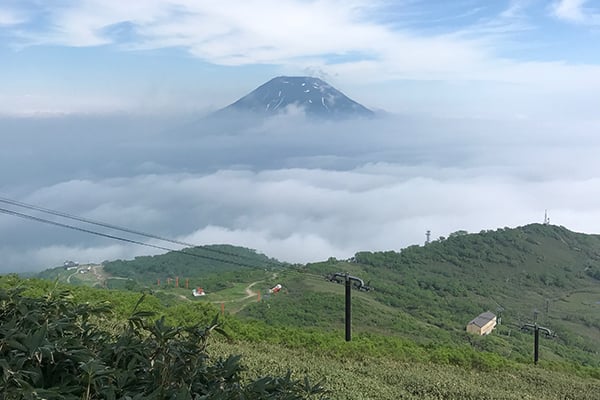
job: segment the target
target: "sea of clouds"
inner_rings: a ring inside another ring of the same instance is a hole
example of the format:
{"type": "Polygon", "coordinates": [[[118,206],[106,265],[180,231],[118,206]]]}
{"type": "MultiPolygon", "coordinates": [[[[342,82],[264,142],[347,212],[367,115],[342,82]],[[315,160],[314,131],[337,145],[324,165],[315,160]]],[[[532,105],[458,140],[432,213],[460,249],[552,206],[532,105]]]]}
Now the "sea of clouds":
{"type": "MultiPolygon", "coordinates": [[[[284,261],[302,263],[335,257],[345,259],[362,250],[399,250],[409,245],[422,244],[429,229],[434,239],[462,229],[470,232],[542,222],[546,208],[552,222],[573,230],[600,233],[600,179],[595,175],[600,165],[598,123],[581,121],[577,124],[523,119],[505,120],[388,115],[376,119],[332,122],[306,119],[300,112],[264,120],[221,121],[186,115],[163,117],[143,115],[72,115],[1,117],[3,144],[0,148],[0,197],[196,244],[226,243],[248,247],[284,261]]],[[[135,245],[0,213],[0,272],[43,270],[72,259],[84,263],[161,253],[158,249],[135,245]]],[[[1,203],[1,208],[176,249],[181,247],[1,203]]]]}

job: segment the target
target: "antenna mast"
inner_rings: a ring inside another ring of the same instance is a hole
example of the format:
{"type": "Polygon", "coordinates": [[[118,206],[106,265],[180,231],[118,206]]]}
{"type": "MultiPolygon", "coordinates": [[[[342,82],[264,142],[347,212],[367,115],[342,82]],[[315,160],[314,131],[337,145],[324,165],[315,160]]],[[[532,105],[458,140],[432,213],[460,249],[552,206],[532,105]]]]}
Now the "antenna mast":
{"type": "Polygon", "coordinates": [[[547,213],[547,210],[545,210],[544,223],[544,225],[548,225],[550,224],[550,220],[547,213]]]}

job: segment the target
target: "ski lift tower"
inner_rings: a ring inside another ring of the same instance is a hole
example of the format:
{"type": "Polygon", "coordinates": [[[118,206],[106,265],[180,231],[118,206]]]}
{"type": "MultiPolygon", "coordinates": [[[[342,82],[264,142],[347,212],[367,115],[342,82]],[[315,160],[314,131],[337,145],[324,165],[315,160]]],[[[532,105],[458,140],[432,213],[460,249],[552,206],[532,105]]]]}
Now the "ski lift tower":
{"type": "Polygon", "coordinates": [[[547,337],[554,337],[557,335],[548,328],[541,326],[537,325],[537,317],[538,313],[537,308],[534,312],[534,320],[533,324],[529,323],[522,325],[521,330],[527,331],[528,330],[533,330],[534,334],[534,364],[537,365],[539,358],[539,332],[541,331],[546,334],[547,337]]]}
{"type": "Polygon", "coordinates": [[[340,283],[341,279],[345,284],[345,339],[347,342],[351,341],[351,289],[353,286],[357,289],[363,291],[369,291],[373,289],[369,285],[365,285],[364,281],[360,278],[353,276],[349,275],[349,273],[345,273],[339,272],[340,273],[335,273],[328,276],[329,281],[334,282],[340,283]]]}

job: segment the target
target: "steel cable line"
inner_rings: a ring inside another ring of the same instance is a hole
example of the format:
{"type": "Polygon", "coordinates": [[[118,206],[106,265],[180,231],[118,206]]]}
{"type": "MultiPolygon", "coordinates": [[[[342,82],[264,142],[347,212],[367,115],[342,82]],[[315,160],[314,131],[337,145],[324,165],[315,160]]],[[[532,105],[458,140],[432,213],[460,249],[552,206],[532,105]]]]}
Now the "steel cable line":
{"type": "Polygon", "coordinates": [[[10,210],[4,208],[0,208],[0,213],[15,216],[21,218],[65,228],[116,240],[162,250],[181,253],[195,257],[244,267],[255,268],[257,265],[251,265],[229,260],[225,260],[213,257],[193,253],[183,250],[179,250],[143,242],[118,236],[91,230],[42,218],[10,210]]]}
{"type": "MultiPolygon", "coordinates": [[[[73,220],[103,227],[142,236],[188,247],[198,248],[202,250],[228,256],[251,260],[254,260],[247,256],[227,252],[215,249],[205,247],[201,247],[195,244],[180,241],[141,231],[136,230],[100,221],[86,218],[67,213],[38,206],[18,201],[3,197],[0,197],[0,202],[53,215],[73,220]]],[[[270,265],[275,263],[269,262],[270,265]]]]}
{"type": "Polygon", "coordinates": [[[149,233],[135,230],[124,227],[103,222],[73,215],[71,214],[21,202],[3,197],[0,197],[0,202],[9,204],[54,215],[78,221],[100,226],[121,231],[164,241],[189,247],[195,247],[197,245],[176,240],[163,237],[149,233]]]}

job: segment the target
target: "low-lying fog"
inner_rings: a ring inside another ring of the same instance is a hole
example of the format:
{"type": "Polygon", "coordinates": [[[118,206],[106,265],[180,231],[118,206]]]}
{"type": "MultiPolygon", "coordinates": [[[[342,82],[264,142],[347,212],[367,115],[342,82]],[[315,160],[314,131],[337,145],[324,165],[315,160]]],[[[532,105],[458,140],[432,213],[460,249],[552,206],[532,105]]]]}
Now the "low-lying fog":
{"type": "MultiPolygon", "coordinates": [[[[390,116],[372,120],[339,122],[309,121],[301,115],[287,115],[260,122],[244,120],[226,123],[185,116],[165,118],[107,115],[1,118],[3,144],[0,148],[0,197],[6,198],[196,244],[226,243],[248,247],[281,260],[300,263],[336,257],[345,259],[362,250],[395,250],[424,242],[427,229],[434,239],[460,229],[471,232],[543,221],[546,208],[552,222],[577,231],[600,233],[600,179],[594,176],[600,166],[598,125],[583,122],[577,126],[521,120],[508,121],[390,116]]],[[[154,249],[0,214],[0,272],[41,270],[71,260],[86,263],[160,252],[154,249]]],[[[20,212],[142,241],[146,239],[0,203],[0,208],[20,212]]],[[[180,248],[173,244],[149,241],[169,248],[180,248]]]]}

